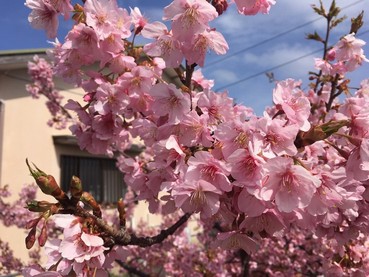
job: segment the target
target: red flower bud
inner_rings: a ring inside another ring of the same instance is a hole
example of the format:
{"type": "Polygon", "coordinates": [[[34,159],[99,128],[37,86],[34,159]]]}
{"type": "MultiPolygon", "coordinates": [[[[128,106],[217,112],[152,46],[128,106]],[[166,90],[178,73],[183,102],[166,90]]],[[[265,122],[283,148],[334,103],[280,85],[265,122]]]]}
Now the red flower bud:
{"type": "Polygon", "coordinates": [[[126,217],[125,206],[124,202],[122,198],[120,198],[117,203],[117,209],[119,214],[119,218],[120,226],[123,228],[127,227],[126,226],[126,217]]]}
{"type": "Polygon", "coordinates": [[[49,210],[53,204],[46,201],[39,201],[33,200],[29,202],[28,202],[26,207],[29,211],[34,212],[45,212],[49,210]]]}
{"type": "Polygon", "coordinates": [[[38,217],[38,218],[33,219],[27,222],[26,225],[26,229],[28,229],[35,228],[42,217],[38,217]]]}
{"type": "Polygon", "coordinates": [[[300,131],[297,136],[295,142],[296,147],[299,148],[310,145],[318,141],[327,139],[328,137],[337,132],[341,128],[348,125],[350,121],[344,120],[341,120],[337,121],[330,121],[326,123],[316,126],[312,126],[310,130],[306,132],[302,132],[300,131]]]}
{"type": "Polygon", "coordinates": [[[220,15],[227,10],[228,6],[228,4],[227,0],[213,0],[212,3],[212,4],[215,8],[218,13],[218,15],[220,15]]]}
{"type": "Polygon", "coordinates": [[[27,249],[31,249],[33,246],[36,240],[36,227],[37,226],[33,227],[27,236],[25,240],[26,246],[27,249]]]}
{"type": "Polygon", "coordinates": [[[47,240],[47,229],[46,222],[45,222],[41,230],[41,232],[38,238],[38,242],[40,247],[44,246],[47,240]]]}
{"type": "Polygon", "coordinates": [[[100,206],[91,194],[87,192],[83,192],[83,193],[80,200],[84,203],[89,205],[92,208],[93,212],[94,215],[100,218],[102,217],[102,213],[100,207],[100,206]]]}
{"type": "Polygon", "coordinates": [[[73,203],[73,204],[77,204],[81,197],[83,192],[81,180],[76,176],[72,176],[70,185],[71,199],[73,203]]]}
{"type": "Polygon", "coordinates": [[[53,196],[56,199],[61,202],[69,200],[68,199],[68,198],[64,192],[61,189],[52,175],[48,175],[41,170],[35,165],[33,164],[35,168],[36,169],[32,169],[28,162],[28,159],[26,159],[26,163],[32,176],[33,176],[37,184],[43,193],[53,196]]]}

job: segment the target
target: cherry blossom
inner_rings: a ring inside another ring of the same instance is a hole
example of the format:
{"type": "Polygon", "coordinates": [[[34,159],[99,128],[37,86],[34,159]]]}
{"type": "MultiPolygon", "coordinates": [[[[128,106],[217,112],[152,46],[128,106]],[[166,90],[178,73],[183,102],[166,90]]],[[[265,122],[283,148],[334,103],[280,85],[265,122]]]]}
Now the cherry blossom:
{"type": "Polygon", "coordinates": [[[247,15],[254,15],[260,12],[264,14],[268,14],[271,7],[271,5],[273,5],[277,2],[274,0],[235,0],[235,2],[240,13],[247,15]]]}
{"type": "Polygon", "coordinates": [[[186,94],[178,89],[172,84],[167,85],[165,84],[157,84],[151,89],[150,94],[154,100],[152,107],[154,113],[159,116],[163,116],[168,115],[169,122],[174,123],[179,123],[183,119],[186,113],[190,112],[190,97],[186,94]]]}
{"type": "Polygon", "coordinates": [[[54,6],[50,2],[46,0],[27,0],[25,5],[31,9],[32,11],[28,18],[29,21],[32,26],[37,29],[45,29],[48,38],[55,38],[56,36],[59,23],[58,18],[58,13],[54,6]]]}
{"type": "Polygon", "coordinates": [[[208,27],[208,22],[216,18],[218,14],[213,6],[206,1],[196,0],[174,0],[171,4],[164,8],[164,15],[163,20],[172,20],[173,35],[177,39],[181,41],[185,41],[191,38],[193,35],[201,32],[208,27]]]}
{"type": "Polygon", "coordinates": [[[185,212],[201,212],[201,216],[208,218],[213,215],[218,211],[219,207],[219,196],[221,193],[221,191],[209,182],[202,180],[196,181],[188,180],[179,187],[175,187],[172,193],[175,202],[177,207],[181,207],[185,212]]]}
{"type": "Polygon", "coordinates": [[[300,165],[293,165],[291,159],[282,157],[277,157],[270,160],[264,165],[266,180],[261,189],[260,194],[261,199],[269,201],[270,200],[275,200],[278,210],[284,212],[291,212],[297,208],[304,208],[308,206],[315,191],[321,185],[321,181],[300,165]]]}

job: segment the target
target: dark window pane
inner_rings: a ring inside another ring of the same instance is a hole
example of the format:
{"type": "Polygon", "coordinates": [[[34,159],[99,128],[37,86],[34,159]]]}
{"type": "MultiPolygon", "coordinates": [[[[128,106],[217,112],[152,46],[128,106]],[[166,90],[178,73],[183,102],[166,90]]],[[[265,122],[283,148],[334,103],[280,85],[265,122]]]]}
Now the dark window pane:
{"type": "Polygon", "coordinates": [[[79,159],[78,157],[68,156],[61,156],[61,186],[63,190],[68,191],[69,189],[70,182],[72,175],[79,176],[79,159]]]}
{"type": "Polygon", "coordinates": [[[115,167],[115,160],[110,159],[67,156],[63,155],[61,158],[61,178],[62,188],[67,191],[69,188],[70,178],[74,175],[78,176],[81,180],[84,191],[90,192],[99,203],[112,203],[117,201],[121,197],[123,197],[126,191],[126,187],[124,183],[123,174],[115,167]]]}
{"type": "Polygon", "coordinates": [[[101,190],[102,173],[101,164],[99,159],[87,158],[81,158],[80,161],[80,178],[81,178],[84,190],[89,192],[90,193],[95,197],[96,201],[101,202],[102,199],[101,190]]]}

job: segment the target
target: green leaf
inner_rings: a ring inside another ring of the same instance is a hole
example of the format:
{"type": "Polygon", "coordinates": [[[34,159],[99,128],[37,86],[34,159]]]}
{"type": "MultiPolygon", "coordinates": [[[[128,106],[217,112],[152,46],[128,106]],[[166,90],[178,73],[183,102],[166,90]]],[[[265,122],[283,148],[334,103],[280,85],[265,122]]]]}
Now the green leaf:
{"type": "Polygon", "coordinates": [[[313,4],[312,7],[315,12],[320,15],[324,17],[327,17],[326,12],[324,8],[323,4],[321,0],[319,0],[320,4],[320,7],[317,7],[317,6],[313,4]]]}
{"type": "Polygon", "coordinates": [[[313,33],[309,33],[306,35],[306,39],[315,40],[319,42],[323,42],[324,44],[324,41],[316,31],[312,34],[313,33]]]}
{"type": "Polygon", "coordinates": [[[347,17],[345,16],[342,17],[337,19],[332,20],[330,25],[330,29],[332,29],[338,25],[339,24],[343,22],[347,17]]]}

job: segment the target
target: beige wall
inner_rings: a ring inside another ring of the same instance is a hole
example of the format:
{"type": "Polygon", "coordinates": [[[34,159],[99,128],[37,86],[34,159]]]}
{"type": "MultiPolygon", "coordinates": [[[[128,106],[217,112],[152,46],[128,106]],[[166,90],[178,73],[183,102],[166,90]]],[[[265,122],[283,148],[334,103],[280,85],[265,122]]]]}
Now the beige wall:
{"type": "MultiPolygon", "coordinates": [[[[52,175],[58,180],[60,179],[60,170],[58,160],[58,153],[53,143],[52,136],[70,134],[70,130],[65,130],[59,131],[47,126],[46,122],[50,118],[49,113],[45,105],[46,98],[38,100],[32,99],[26,91],[25,86],[29,77],[27,76],[25,68],[17,69],[0,72],[0,98],[3,103],[3,121],[0,126],[3,135],[0,138],[0,156],[1,160],[0,167],[0,186],[9,185],[13,194],[12,200],[17,199],[18,193],[24,184],[29,184],[33,182],[33,178],[29,174],[25,161],[26,157],[44,171],[52,175]]],[[[8,241],[16,256],[24,260],[28,259],[28,255],[24,244],[25,232],[14,227],[6,228],[0,225],[0,235],[1,239],[8,241]]],[[[80,97],[81,93],[76,90],[62,92],[66,99],[80,97]]],[[[59,87],[66,88],[66,84],[58,84],[59,87]]],[[[47,199],[39,193],[39,199],[47,199]]]]}
{"type": "MultiPolygon", "coordinates": [[[[57,154],[53,143],[52,136],[70,134],[69,130],[56,130],[47,126],[46,122],[50,117],[49,113],[45,105],[46,99],[35,100],[31,98],[25,90],[26,79],[29,79],[24,68],[7,72],[6,75],[0,75],[0,97],[4,102],[4,115],[1,178],[0,183],[20,187],[19,184],[32,182],[32,178],[29,174],[25,161],[26,158],[33,162],[46,172],[54,175],[57,180],[59,179],[59,167],[57,162],[57,154]]],[[[62,93],[66,99],[71,98],[75,98],[76,94],[66,91],[62,93]]]]}

